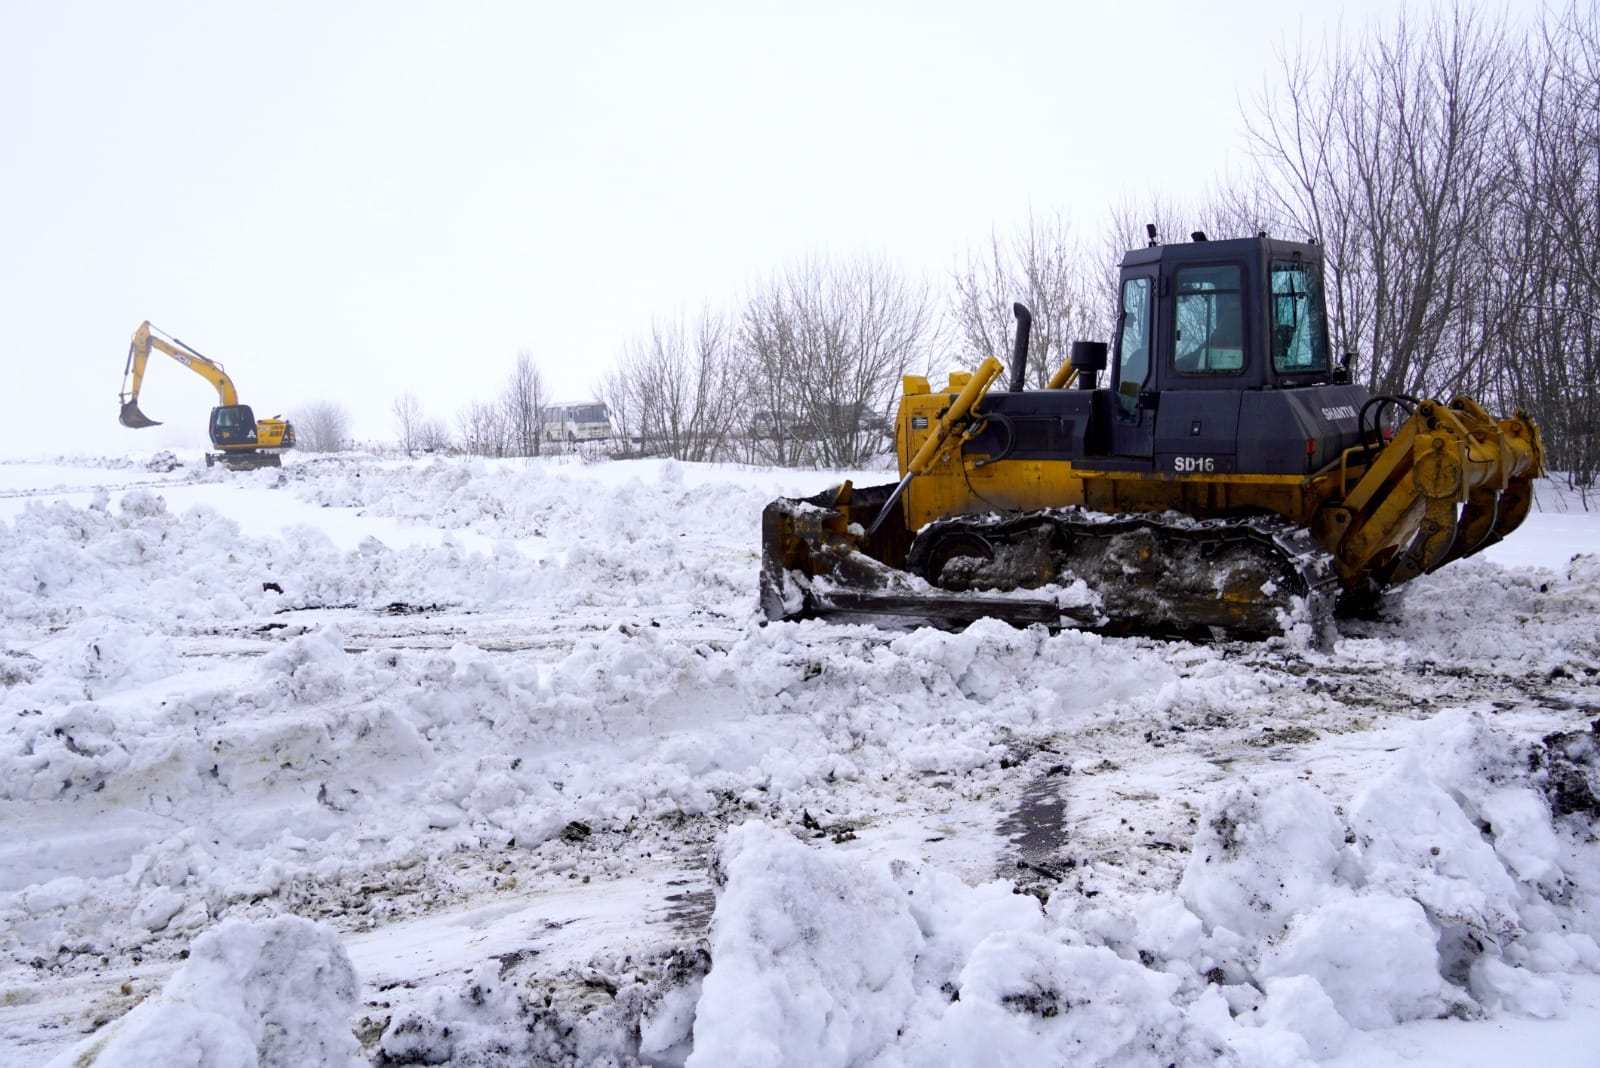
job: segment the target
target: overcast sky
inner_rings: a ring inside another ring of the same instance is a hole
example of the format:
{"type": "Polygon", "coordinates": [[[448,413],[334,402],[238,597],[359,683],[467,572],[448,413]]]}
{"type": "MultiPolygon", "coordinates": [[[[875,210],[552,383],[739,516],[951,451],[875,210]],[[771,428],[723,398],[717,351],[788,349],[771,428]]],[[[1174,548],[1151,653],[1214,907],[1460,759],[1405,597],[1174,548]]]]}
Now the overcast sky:
{"type": "Polygon", "coordinates": [[[117,425],[114,404],[130,335],[145,318],[223,363],[260,417],[323,400],[346,407],[358,439],[394,439],[393,400],[408,391],[449,425],[467,403],[497,396],[521,350],[530,351],[559,399],[587,397],[626,343],[658,320],[734,305],[754,280],[811,256],[879,256],[940,285],[970,248],[1057,212],[1098,228],[1114,204],[1195,197],[1242,165],[1241,108],[1273,78],[1280,49],[1361,26],[1390,3],[1292,4],[1279,0],[1078,2],[714,3],[95,2],[0,0],[0,145],[0,282],[12,375],[0,429],[0,457],[203,446],[212,388],[160,354],[153,356],[140,407],[166,426],[134,432],[117,425]]]}

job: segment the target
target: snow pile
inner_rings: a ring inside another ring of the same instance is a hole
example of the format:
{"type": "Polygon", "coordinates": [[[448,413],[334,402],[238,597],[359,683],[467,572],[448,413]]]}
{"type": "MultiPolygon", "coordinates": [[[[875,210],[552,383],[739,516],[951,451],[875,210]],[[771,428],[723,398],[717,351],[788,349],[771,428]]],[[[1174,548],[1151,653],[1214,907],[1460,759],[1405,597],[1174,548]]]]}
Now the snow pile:
{"type": "Polygon", "coordinates": [[[819,855],[786,833],[750,823],[729,834],[720,855],[727,877],[711,932],[713,963],[698,1003],[689,1065],[847,1065],[881,1063],[1080,1063],[1167,1064],[1186,1046],[1179,1013],[1168,1001],[1178,982],[1123,960],[1106,948],[1068,944],[1048,931],[1039,901],[995,882],[970,888],[947,874],[896,866],[882,870],[819,855]]]}
{"type": "Polygon", "coordinates": [[[358,459],[290,464],[278,472],[148,471],[103,469],[17,507],[0,536],[0,1059],[38,1063],[75,1049],[157,1064],[188,1040],[195,1066],[360,1056],[380,1064],[1296,1064],[1362,1056],[1435,1020],[1538,1020],[1574,1011],[1576,983],[1599,969],[1596,871],[1600,562],[1562,550],[1549,569],[1508,569],[1474,558],[1417,581],[1374,622],[1343,624],[1328,644],[1190,645],[979,622],[958,633],[802,623],[755,626],[759,511],[773,494],[816,490],[826,477],[672,464],[406,464],[358,459]]]}
{"type": "Polygon", "coordinates": [[[810,1063],[817,1065],[857,1065],[880,1053],[898,1031],[913,998],[912,955],[904,951],[921,941],[916,924],[893,887],[859,874],[855,867],[814,854],[789,836],[749,823],[730,835],[721,852],[729,882],[718,904],[712,937],[713,968],[705,980],[690,1065],[810,1063]]]}
{"type": "Polygon", "coordinates": [[[728,833],[719,854],[726,877],[711,930],[712,965],[697,1006],[689,1065],[1011,1064],[1154,1065],[1207,1062],[1226,1055],[1242,1066],[1293,1064],[1334,1054],[1352,1042],[1351,1028],[1380,1029],[1410,1020],[1507,1012],[1544,1019],[1561,1012],[1560,974],[1600,970],[1600,920],[1594,875],[1600,868],[1592,808],[1578,820],[1554,815],[1549,793],[1572,776],[1600,790],[1600,749],[1591,737],[1555,738],[1530,751],[1469,713],[1455,712],[1418,726],[1414,752],[1358,797],[1347,822],[1319,790],[1300,782],[1245,781],[1213,797],[1176,893],[1154,893],[1104,906],[1063,893],[1044,904],[1002,882],[968,886],[942,872],[832,858],[782,832],[753,823],[728,833]]]}
{"type": "Polygon", "coordinates": [[[324,926],[291,916],[254,924],[228,920],[196,939],[187,960],[156,998],[145,1001],[101,1033],[53,1061],[52,1068],[187,1068],[295,1068],[360,1064],[358,1044],[348,1025],[357,998],[357,978],[336,932],[324,926]]]}
{"type": "Polygon", "coordinates": [[[1590,750],[1573,758],[1569,736],[1557,735],[1530,745],[1499,732],[1481,715],[1455,709],[1417,726],[1412,745],[1390,770],[1353,798],[1347,822],[1314,789],[1294,782],[1263,791],[1247,785],[1226,792],[1204,820],[1179,890],[1204,924],[1217,965],[1241,978],[1311,980],[1349,1023],[1364,1029],[1444,1014],[1471,1016],[1503,1010],[1545,1018],[1559,1011],[1560,990],[1545,974],[1600,968],[1600,911],[1595,910],[1600,850],[1595,841],[1595,809],[1563,816],[1551,800],[1561,781],[1576,776],[1592,787],[1600,784],[1600,763],[1590,750]]]}

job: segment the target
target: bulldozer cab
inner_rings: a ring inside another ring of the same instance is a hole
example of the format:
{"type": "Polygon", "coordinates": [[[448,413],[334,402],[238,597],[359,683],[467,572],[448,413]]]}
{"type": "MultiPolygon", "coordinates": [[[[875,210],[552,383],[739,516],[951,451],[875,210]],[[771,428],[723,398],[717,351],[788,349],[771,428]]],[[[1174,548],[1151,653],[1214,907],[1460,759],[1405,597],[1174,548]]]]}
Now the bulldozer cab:
{"type": "Polygon", "coordinates": [[[1118,328],[1115,332],[1109,403],[1099,406],[1107,429],[1104,454],[1109,462],[1168,467],[1196,461],[1206,470],[1234,470],[1242,449],[1251,451],[1258,412],[1267,407],[1279,413],[1285,405],[1263,406],[1261,394],[1332,383],[1321,281],[1321,250],[1316,246],[1261,237],[1213,242],[1198,239],[1188,244],[1156,245],[1129,252],[1122,263],[1118,328]]]}
{"type": "Polygon", "coordinates": [[[1314,385],[1332,381],[1322,289],[1322,255],[1318,246],[1261,238],[1157,246],[1129,251],[1122,264],[1120,314],[1114,362],[1118,410],[1125,420],[1154,406],[1149,396],[1140,406],[1139,395],[1177,390],[1221,391],[1314,385]]]}

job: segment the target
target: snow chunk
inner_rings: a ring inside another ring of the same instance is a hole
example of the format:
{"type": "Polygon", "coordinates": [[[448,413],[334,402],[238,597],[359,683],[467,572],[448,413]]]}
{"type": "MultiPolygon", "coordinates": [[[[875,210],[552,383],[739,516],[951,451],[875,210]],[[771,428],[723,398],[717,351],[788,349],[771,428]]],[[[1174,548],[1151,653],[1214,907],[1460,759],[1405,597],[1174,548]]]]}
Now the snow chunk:
{"type": "Polygon", "coordinates": [[[977,946],[959,978],[959,1000],[946,1012],[929,1044],[955,1064],[1046,1064],[1160,1066],[1186,1059],[1178,1054],[1184,1019],[1172,1001],[1179,984],[1178,978],[1147,970],[1104,947],[1067,946],[1023,932],[995,935],[977,946]]]}
{"type": "Polygon", "coordinates": [[[1513,967],[1496,957],[1486,953],[1475,959],[1470,971],[1470,988],[1474,997],[1489,1011],[1509,1011],[1515,1014],[1541,1019],[1550,1019],[1561,1015],[1564,998],[1560,986],[1551,980],[1534,974],[1525,969],[1513,967]]]}
{"type": "Polygon", "coordinates": [[[379,1043],[381,1063],[401,1065],[484,1064],[498,1063],[494,1055],[504,1058],[513,1046],[506,1032],[506,1022],[517,1016],[516,998],[499,979],[497,966],[485,963],[472,971],[461,991],[431,986],[397,1005],[379,1043]]]}
{"type": "Polygon", "coordinates": [[[1438,921],[1459,923],[1500,936],[1513,930],[1518,909],[1516,886],[1493,849],[1448,793],[1427,779],[1416,763],[1407,760],[1396,772],[1382,779],[1357,799],[1351,823],[1362,844],[1363,858],[1370,880],[1392,892],[1417,899],[1438,921]]]}
{"type": "Polygon", "coordinates": [[[694,1026],[694,1051],[686,1062],[692,1068],[736,1064],[756,1068],[786,1064],[822,1066],[862,1064],[893,1042],[913,1002],[912,962],[924,939],[900,892],[886,876],[863,868],[853,860],[824,856],[783,832],[749,821],[724,836],[719,861],[728,879],[716,905],[711,934],[713,966],[705,978],[694,1026]]]}
{"type": "Polygon", "coordinates": [[[1420,904],[1381,893],[1349,896],[1315,908],[1297,918],[1281,942],[1268,950],[1257,974],[1264,979],[1305,976],[1315,979],[1346,1020],[1362,1029],[1385,1027],[1406,1020],[1439,1016],[1447,1006],[1446,989],[1440,973],[1435,933],[1420,904]]]}
{"type": "Polygon", "coordinates": [[[176,672],[180,664],[173,642],[162,635],[149,633],[145,626],[97,618],[70,624],[41,648],[40,655],[48,665],[74,678],[95,683],[95,690],[107,690],[163,678],[176,672]]]}
{"type": "Polygon", "coordinates": [[[1489,822],[1495,851],[1503,862],[1522,880],[1554,888],[1559,884],[1562,874],[1559,864],[1560,845],[1556,837],[1549,807],[1533,789],[1519,786],[1501,788],[1490,792],[1479,805],[1481,815],[1489,822]]]}
{"type": "Polygon", "coordinates": [[[64,876],[25,888],[19,896],[19,904],[29,914],[38,915],[56,909],[80,904],[90,893],[91,887],[85,879],[75,876],[64,876]]]}
{"type": "Polygon", "coordinates": [[[330,927],[287,915],[262,922],[228,921],[195,939],[189,959],[158,996],[141,1004],[105,1031],[52,1061],[51,1068],[138,1068],[157,1064],[174,1068],[296,1068],[306,1065],[359,1065],[358,1046],[349,1021],[357,1002],[358,979],[337,935],[330,927]]]}
{"type": "Polygon", "coordinates": [[[1297,1035],[1304,1040],[1310,1053],[1320,1059],[1335,1055],[1345,1048],[1349,1038],[1350,1027],[1322,986],[1308,975],[1268,979],[1264,984],[1265,1000],[1260,1010],[1260,1021],[1264,1027],[1284,1030],[1297,1035]]]}
{"type": "Polygon", "coordinates": [[[1303,783],[1291,782],[1265,790],[1247,783],[1226,789],[1206,809],[1178,890],[1186,904],[1212,930],[1224,928],[1250,938],[1267,938],[1279,932],[1295,914],[1326,898],[1344,850],[1344,826],[1323,794],[1303,783]]]}
{"type": "Polygon", "coordinates": [[[262,657],[260,668],[264,675],[281,677],[288,690],[297,701],[308,704],[334,697],[345,689],[352,660],[344,649],[344,636],[337,626],[324,626],[315,632],[295,638],[282,648],[271,652],[262,657]]]}

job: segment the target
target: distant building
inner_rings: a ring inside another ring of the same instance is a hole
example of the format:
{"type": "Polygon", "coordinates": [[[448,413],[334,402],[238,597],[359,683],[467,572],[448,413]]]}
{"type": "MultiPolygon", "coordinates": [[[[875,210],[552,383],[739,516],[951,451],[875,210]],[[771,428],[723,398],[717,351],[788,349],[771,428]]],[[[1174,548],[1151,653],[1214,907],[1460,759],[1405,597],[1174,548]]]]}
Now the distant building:
{"type": "Polygon", "coordinates": [[[575,444],[610,440],[613,436],[608,409],[604,403],[591,400],[551,404],[540,410],[540,435],[545,442],[575,444]]]}

